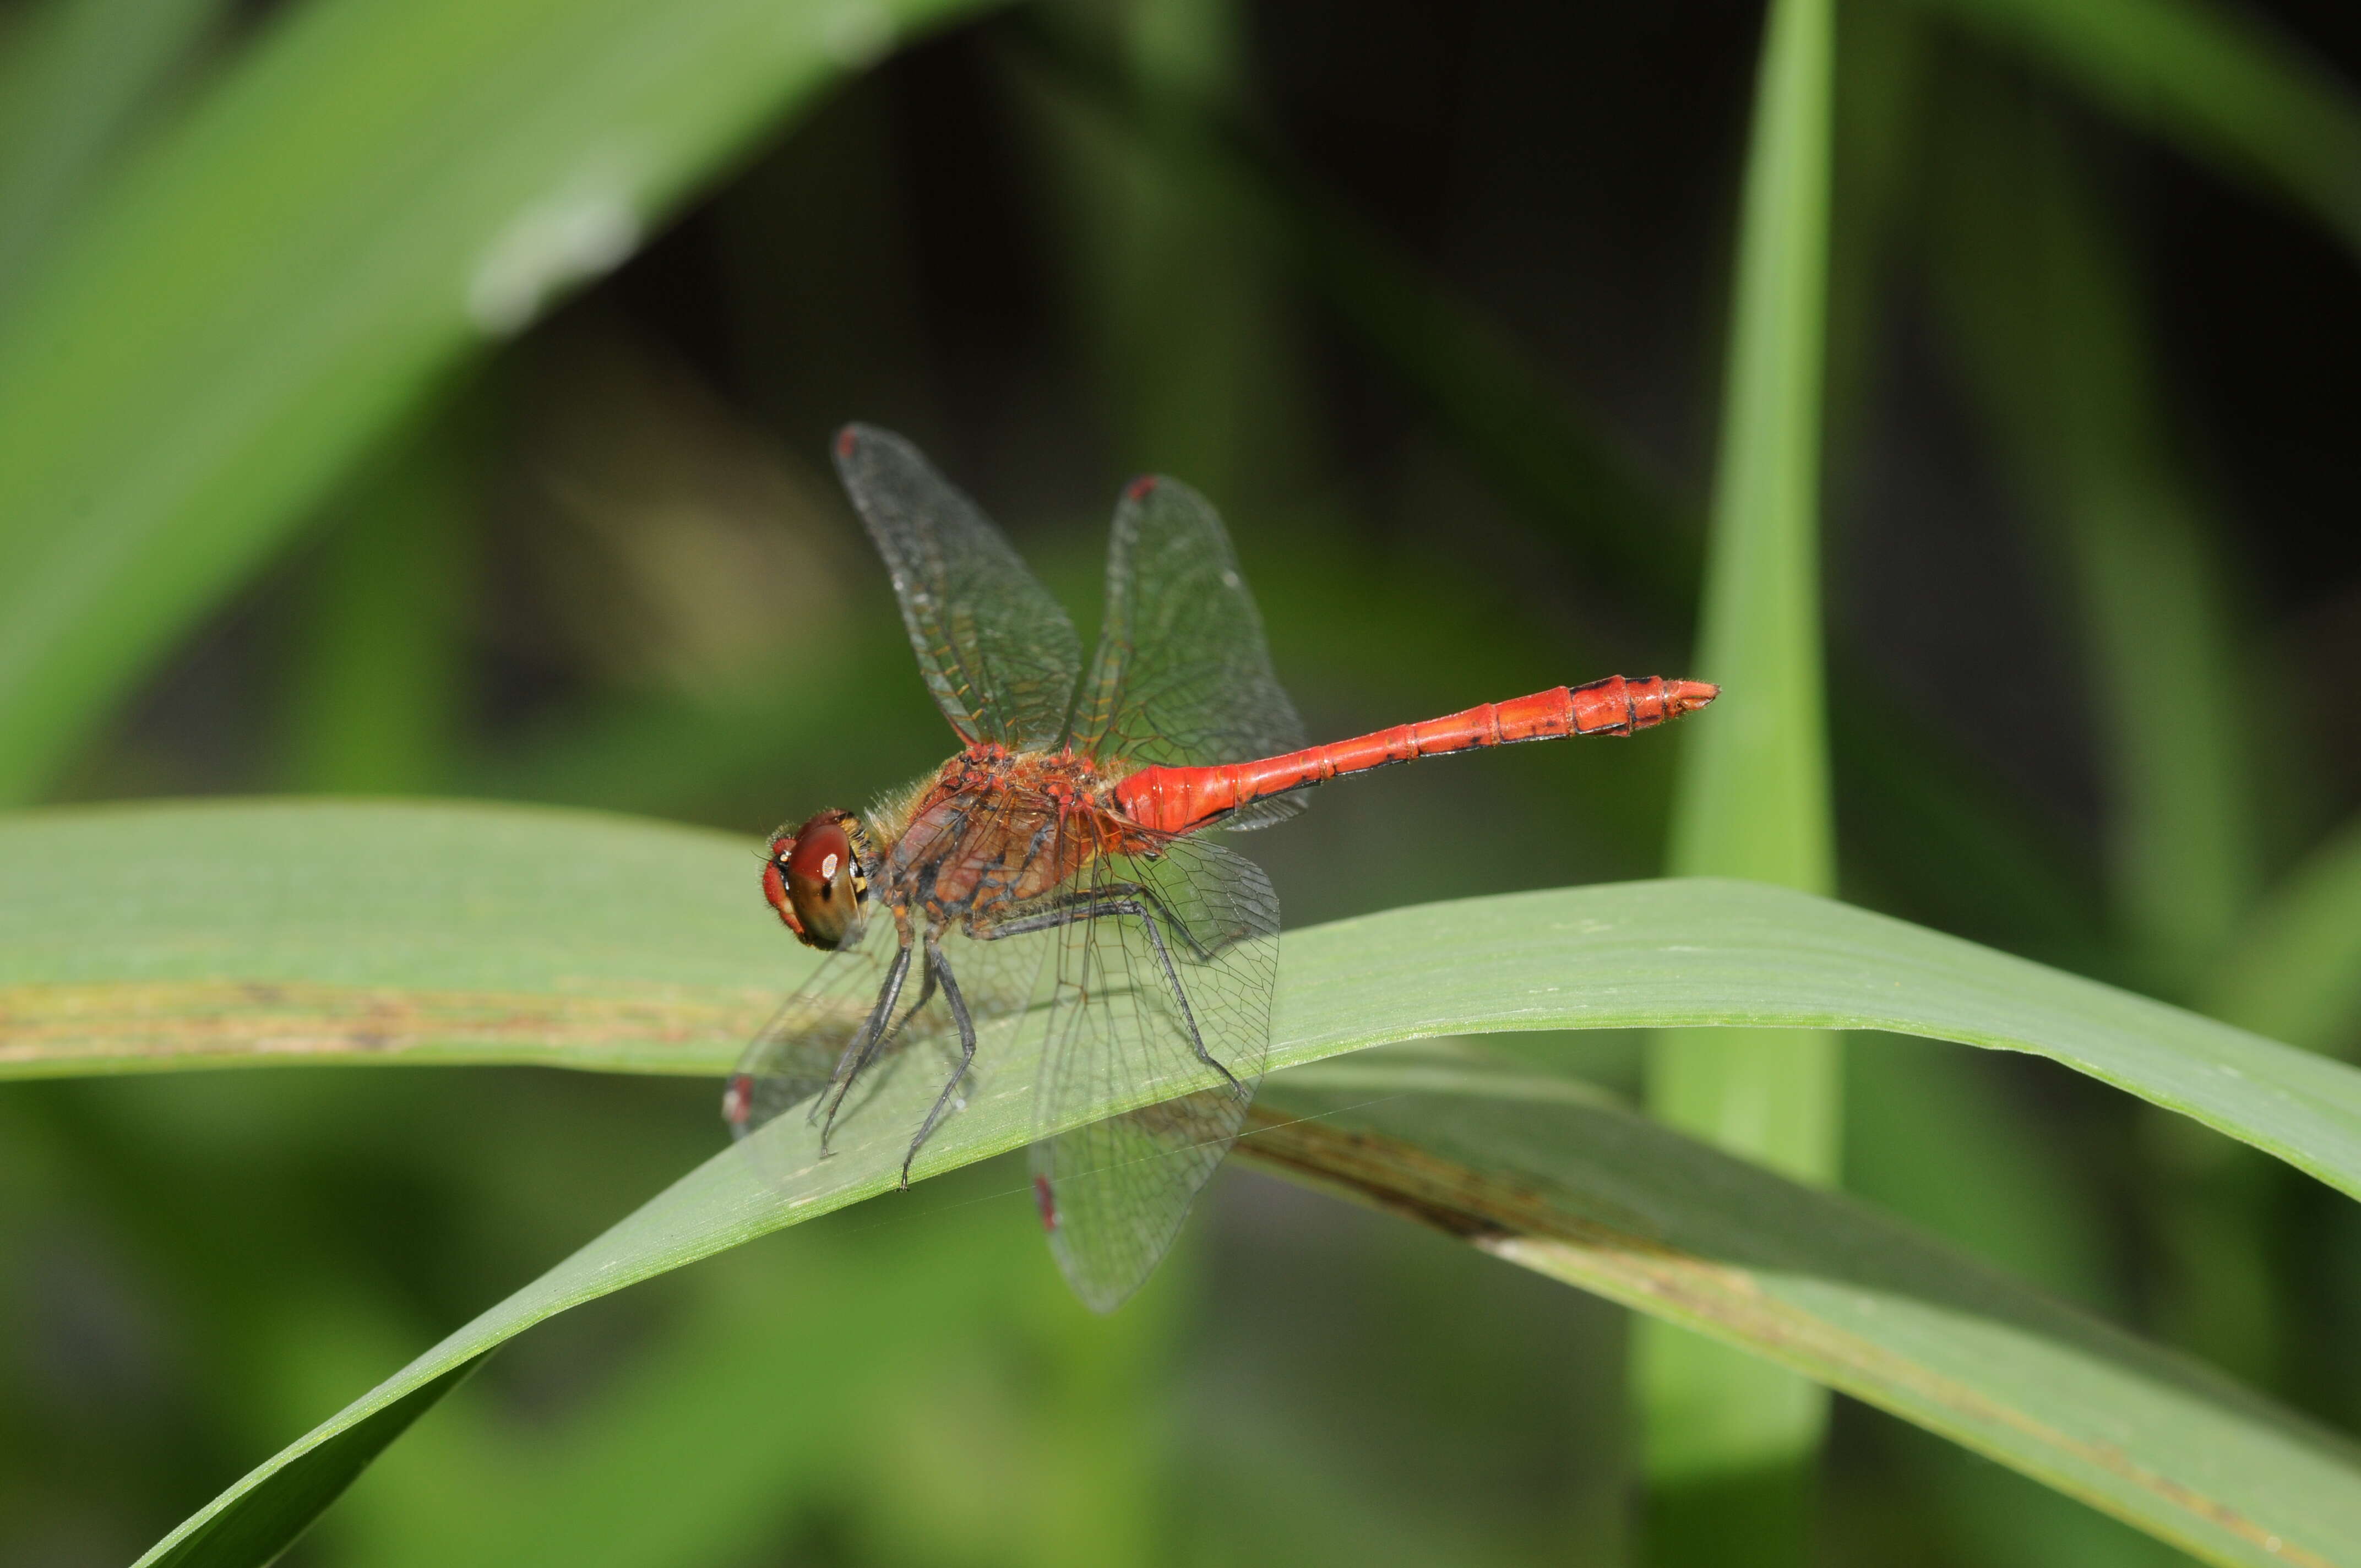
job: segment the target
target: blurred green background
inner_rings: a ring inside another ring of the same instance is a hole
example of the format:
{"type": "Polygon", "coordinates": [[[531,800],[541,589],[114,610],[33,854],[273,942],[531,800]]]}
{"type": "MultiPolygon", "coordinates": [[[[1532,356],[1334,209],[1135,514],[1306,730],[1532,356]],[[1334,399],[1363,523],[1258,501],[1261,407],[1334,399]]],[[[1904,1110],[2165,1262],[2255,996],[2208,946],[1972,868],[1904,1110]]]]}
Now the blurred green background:
{"type": "MultiPolygon", "coordinates": [[[[1177,474],[1221,505],[1310,729],[1333,737],[1610,672],[1681,674],[1690,648],[1759,7],[1201,0],[812,5],[45,0],[0,12],[0,751],[18,803],[274,791],[454,795],[593,806],[758,832],[901,784],[948,751],[875,564],[824,465],[828,432],[850,417],[902,429],[987,507],[1091,630],[1105,519],[1129,472],[1177,474]]],[[[1857,1],[1839,7],[1828,409],[1828,637],[1842,891],[1849,898],[2334,1052],[2360,1047],[2361,673],[2361,18],[2324,0],[2216,8],[1857,1]]],[[[316,1563],[1626,1563],[1635,1554],[1622,1313],[1426,1234],[1233,1169],[1138,1301],[1103,1321],[1072,1302],[1042,1253],[1020,1168],[998,1163],[789,1233],[571,1314],[528,1336],[421,1422],[288,1559],[316,1563]]],[[[516,1071],[280,1072],[0,1086],[0,1563],[123,1563],[251,1464],[707,1154],[721,1135],[709,1086],[516,1071]]],[[[2268,1158],[2043,1064],[1882,1037],[1850,1052],[1845,1184],[2081,1303],[2215,1363],[2341,1429],[2361,1431],[2361,1217],[2268,1158]]],[[[1253,842],[1293,926],[1422,901],[1658,872],[1675,736],[1383,772],[1253,842]]],[[[1839,1403],[1816,1532],[1828,1563],[2163,1563],[2170,1552],[1880,1414],[1839,1403]]],[[[1639,1041],[1512,1036],[1508,1047],[1636,1094],[1639,1041]]]]}

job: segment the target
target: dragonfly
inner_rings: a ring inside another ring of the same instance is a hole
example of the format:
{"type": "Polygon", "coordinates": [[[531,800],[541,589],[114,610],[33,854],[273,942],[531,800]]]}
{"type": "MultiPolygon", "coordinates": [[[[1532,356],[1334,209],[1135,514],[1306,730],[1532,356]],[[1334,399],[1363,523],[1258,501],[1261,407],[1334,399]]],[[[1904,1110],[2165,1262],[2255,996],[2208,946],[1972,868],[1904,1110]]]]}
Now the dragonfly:
{"type": "Polygon", "coordinates": [[[862,813],[827,808],[770,837],[761,878],[766,900],[791,934],[827,957],[745,1052],[724,1091],[724,1121],[741,1140],[798,1106],[827,1142],[880,1075],[938,1058],[946,1078],[911,1136],[900,1175],[977,1084],[980,1043],[1034,1058],[1032,1191],[1058,1265],[1087,1306],[1112,1311],[1148,1277],[1241,1129],[1269,1057],[1279,906],[1267,876],[1214,833],[1265,828],[1294,814],[1323,781],[1417,758],[1566,735],[1631,735],[1708,704],[1719,688],[1697,681],[1611,676],[1314,747],[1274,673],[1257,609],[1218,514],[1203,496],[1170,477],[1142,477],[1124,488],[1111,528],[1102,635],[1087,667],[1073,624],[994,525],[900,435],[854,423],[834,439],[837,472],[886,565],[925,683],[960,744],[941,768],[862,813]]]}

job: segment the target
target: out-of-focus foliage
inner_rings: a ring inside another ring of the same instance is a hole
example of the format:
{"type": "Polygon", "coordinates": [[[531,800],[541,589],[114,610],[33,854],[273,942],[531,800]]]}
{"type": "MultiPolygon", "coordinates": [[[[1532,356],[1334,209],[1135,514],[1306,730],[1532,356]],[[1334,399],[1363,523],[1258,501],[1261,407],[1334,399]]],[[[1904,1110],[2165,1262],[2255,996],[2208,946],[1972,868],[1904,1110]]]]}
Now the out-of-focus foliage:
{"type": "Polygon", "coordinates": [[[624,260],[695,182],[763,127],[950,5],[702,0],[673,6],[518,0],[321,0],[274,15],[163,129],[132,141],[109,169],[93,146],[131,112],[97,115],[58,75],[85,70],[101,102],[135,92],[189,25],[148,22],[95,0],[61,0],[48,53],[21,71],[20,159],[55,144],[94,175],[86,199],[67,200],[57,173],[30,166],[15,191],[48,243],[24,260],[0,313],[0,788],[17,798],[50,781],[62,756],[168,641],[270,551],[303,510],[470,349],[528,326],[566,292],[624,260]],[[93,30],[140,40],[147,60],[100,71],[93,30]]]}
{"type": "MultiPolygon", "coordinates": [[[[0,29],[0,776],[49,801],[291,789],[483,795],[637,811],[745,833],[912,777],[944,751],[881,579],[818,461],[828,430],[853,416],[906,428],[988,504],[1071,604],[1088,611],[1108,502],[1129,468],[1179,472],[1224,508],[1287,679],[1317,733],[1344,733],[1620,668],[1688,673],[1763,7],[1050,0],[971,18],[867,0],[379,1],[19,0],[0,29]]],[[[2361,547],[2355,540],[2361,36],[2342,6],[2163,0],[1846,2],[1835,16],[1822,550],[1838,882],[1847,897],[2341,1055],[2360,1047],[2361,547]]],[[[1621,1314],[1473,1253],[1250,1175],[1227,1177],[1177,1260],[1126,1313],[1099,1323],[1062,1299],[1015,1176],[987,1165],[905,1213],[871,1205],[552,1321],[494,1359],[400,1442],[288,1561],[382,1565],[550,1556],[614,1563],[1634,1561],[1621,1314]]],[[[106,1078],[0,1088],[0,1562],[122,1563],[283,1444],[706,1157],[719,1135],[706,1084],[487,1069],[106,1078]]],[[[1849,1047],[1845,1184],[2039,1287],[2215,1364],[2347,1434],[2361,1428],[2361,1221],[2351,1201],[2247,1149],[2042,1064],[1871,1036],[1849,1047]]],[[[1364,911],[1661,870],[1676,739],[1538,748],[1373,775],[1255,842],[1295,927],[1364,911]]],[[[1820,1468],[1811,1551],[1828,1563],[2153,1563],[2172,1554],[2086,1508],[1840,1398],[1820,1468]]],[[[1526,1062],[1636,1091],[1635,1038],[1518,1036],[1526,1062]]],[[[322,849],[320,885],[365,905],[379,861],[366,840],[322,849]]],[[[124,865],[173,863],[127,834],[124,865]]]]}

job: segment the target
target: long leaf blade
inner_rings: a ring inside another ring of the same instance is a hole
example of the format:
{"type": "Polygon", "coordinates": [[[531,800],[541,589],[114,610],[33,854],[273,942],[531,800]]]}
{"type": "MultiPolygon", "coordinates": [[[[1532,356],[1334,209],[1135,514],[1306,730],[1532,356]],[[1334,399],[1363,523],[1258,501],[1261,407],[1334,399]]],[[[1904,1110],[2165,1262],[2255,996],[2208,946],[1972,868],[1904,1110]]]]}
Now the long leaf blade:
{"type": "MultiPolygon", "coordinates": [[[[719,1073],[738,1047],[740,1031],[805,963],[752,902],[753,855],[728,836],[575,812],[479,806],[236,803],[38,812],[0,821],[0,1058],[15,1075],[269,1061],[528,1060],[590,1067],[719,1073]],[[304,995],[341,1004],[343,1013],[284,1026],[284,1010],[304,995]],[[144,1020],[107,999],[121,991],[159,1003],[144,1020]],[[171,987],[195,999],[174,1012],[171,987]]],[[[1694,880],[1528,894],[1398,912],[1296,934],[1287,942],[1279,1059],[1293,1066],[1373,1043],[1452,1031],[1718,1024],[1884,1028],[2045,1054],[2233,1133],[2361,1196],[2361,1072],[2149,1001],[1824,900],[1764,885],[1694,880]]],[[[375,1436],[341,1437],[528,1323],[596,1294],[891,1185],[917,1085],[888,1090],[860,1144],[822,1166],[805,1157],[801,1188],[784,1201],[732,1158],[718,1159],[300,1447],[366,1454],[375,1436]]],[[[1016,1146],[1030,1132],[1022,1069],[997,1080],[929,1146],[922,1171],[1016,1146]]],[[[295,1519],[284,1486],[325,1499],[320,1478],[350,1472],[324,1457],[248,1505],[242,1490],[191,1529],[215,1541],[257,1541],[243,1510],[295,1519]]],[[[1949,1431],[1892,1390],[1863,1394],[1949,1431]]]]}
{"type": "MultiPolygon", "coordinates": [[[[1345,1062],[1274,1083],[1271,1105],[1240,1149],[1279,1169],[1441,1226],[1510,1260],[1776,1360],[1971,1445],[2220,1563],[2332,1563],[2361,1525],[2361,1458],[2347,1445],[2219,1377],[2097,1323],[1843,1199],[1814,1192],[1607,1105],[1576,1085],[1431,1048],[1406,1059],[1345,1062]]],[[[736,1149],[726,1149],[531,1285],[478,1318],[230,1488],[142,1562],[188,1567],[259,1563],[349,1478],[349,1458],[377,1453],[467,1368],[509,1337],[574,1305],[890,1188],[899,1165],[899,1116],[826,1164],[808,1159],[784,1197],[736,1149]]],[[[950,1123],[925,1163],[937,1169],[1012,1147],[1026,1136],[1023,1087],[995,1084],[982,1112],[950,1123]]],[[[807,1154],[810,1134],[791,1120],[785,1139],[807,1154]]]]}
{"type": "MultiPolygon", "coordinates": [[[[719,1075],[809,960],[755,900],[759,863],[751,839],[601,814],[511,806],[270,801],[49,810],[0,817],[0,1078],[296,1062],[525,1062],[601,1069],[719,1075]]],[[[1756,883],[1679,879],[1498,896],[1396,911],[1290,933],[1283,944],[1274,1066],[1290,1067],[1367,1046],[1444,1034],[1597,1027],[1757,1026],[1883,1030],[2045,1056],[2264,1149],[2342,1190],[2361,1197],[2361,1070],[2123,991],[1832,901],[1756,883]]]]}
{"type": "Polygon", "coordinates": [[[1892,1411],[2215,1563],[2345,1562],[2361,1530],[2361,1451],[2207,1368],[2115,1331],[1845,1197],[1806,1189],[1550,1080],[1532,1085],[1527,1066],[1462,1058],[1429,1046],[1315,1066],[1274,1081],[1270,1120],[1240,1146],[1250,1157],[1356,1200],[1447,1231],[1498,1256],[1668,1321],[1892,1411]]]}

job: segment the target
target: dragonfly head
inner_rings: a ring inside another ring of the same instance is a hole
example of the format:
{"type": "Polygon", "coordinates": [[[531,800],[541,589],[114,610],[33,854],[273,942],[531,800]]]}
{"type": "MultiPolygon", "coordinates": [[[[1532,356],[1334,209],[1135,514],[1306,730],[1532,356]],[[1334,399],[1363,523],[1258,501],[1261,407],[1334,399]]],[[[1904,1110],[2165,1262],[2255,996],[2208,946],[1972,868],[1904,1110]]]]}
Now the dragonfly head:
{"type": "Polygon", "coordinates": [[[848,812],[832,808],[815,815],[792,833],[781,831],[770,842],[763,880],[765,895],[785,925],[807,946],[832,951],[857,937],[866,918],[873,856],[869,839],[857,817],[848,812]]]}

